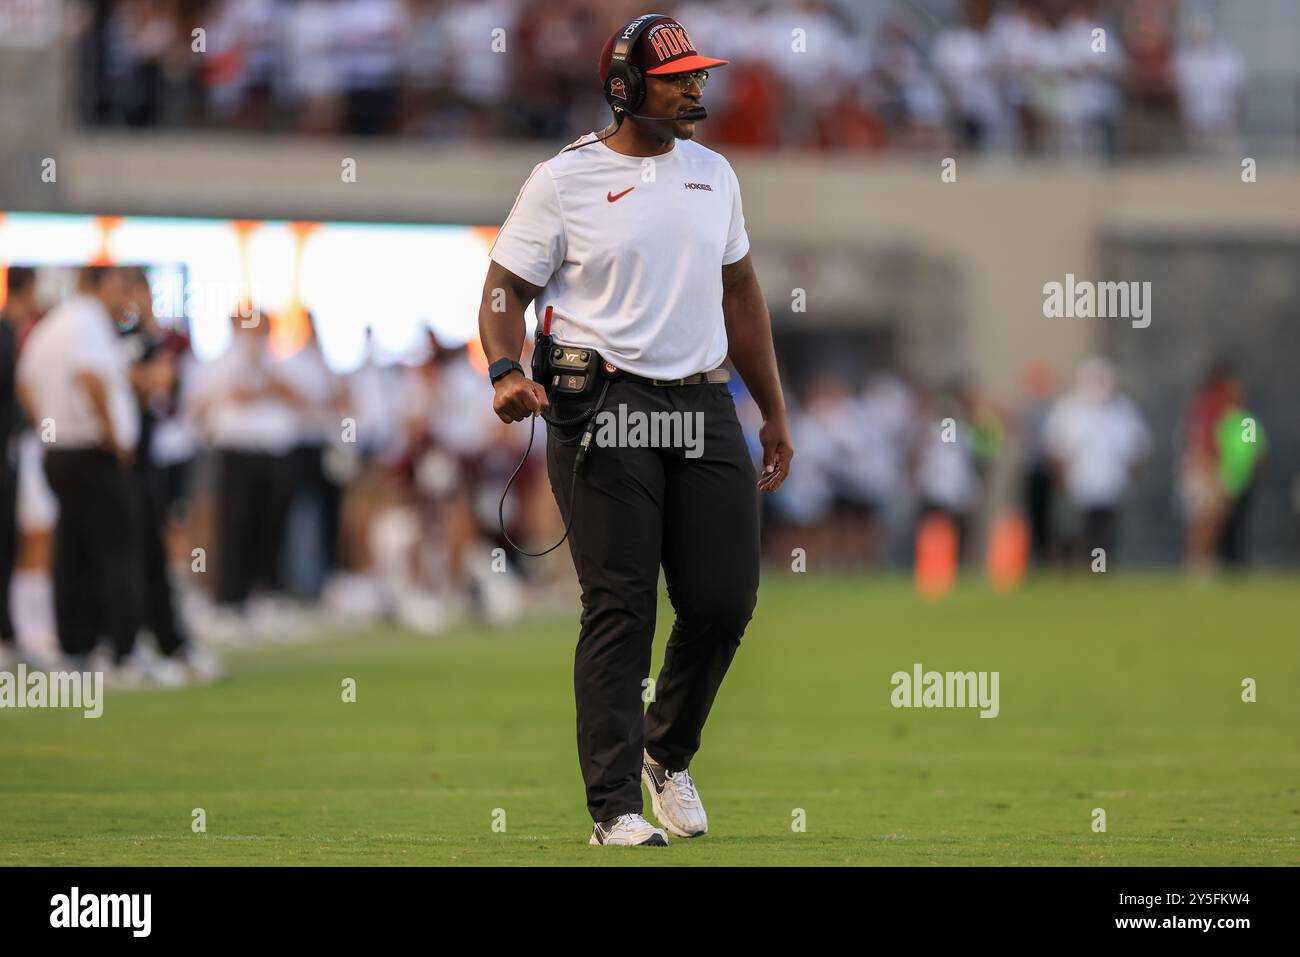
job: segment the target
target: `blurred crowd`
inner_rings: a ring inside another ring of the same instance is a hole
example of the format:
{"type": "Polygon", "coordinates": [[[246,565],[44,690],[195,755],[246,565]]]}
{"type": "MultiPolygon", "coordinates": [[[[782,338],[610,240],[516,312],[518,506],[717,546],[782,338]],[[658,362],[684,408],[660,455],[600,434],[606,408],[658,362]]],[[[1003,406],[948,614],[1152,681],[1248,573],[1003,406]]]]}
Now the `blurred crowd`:
{"type": "MultiPolygon", "coordinates": [[[[1087,570],[1103,549],[1107,564],[1123,557],[1122,514],[1133,503],[1139,474],[1152,446],[1143,412],[1121,389],[1114,366],[1097,356],[1079,364],[1073,388],[1059,390],[1050,366],[1034,362],[1024,372],[1021,402],[1006,408],[959,383],[940,389],[913,389],[894,373],[876,373],[858,390],[836,377],[819,377],[791,396],[797,461],[789,479],[769,504],[764,530],[767,558],[788,563],[793,548],[802,548],[823,565],[912,567],[921,524],[938,516],[954,530],[959,561],[983,561],[975,543],[995,520],[991,481],[998,458],[1014,454],[1015,490],[1008,513],[1023,525],[1027,562],[1042,569],[1087,570]]],[[[1216,359],[1190,397],[1177,435],[1179,474],[1170,495],[1185,523],[1186,566],[1199,579],[1244,564],[1248,557],[1246,527],[1256,479],[1266,455],[1267,439],[1229,362],[1216,359]]]]}
{"type": "Polygon", "coordinates": [[[181,326],[158,320],[146,271],[132,267],[89,267],[52,302],[33,269],[9,267],[0,332],[0,395],[4,401],[7,496],[0,496],[0,597],[0,642],[0,667],[14,654],[45,665],[63,660],[105,671],[119,687],[211,680],[223,672],[211,649],[262,641],[305,639],[326,629],[383,620],[432,635],[466,621],[495,625],[566,599],[573,574],[564,550],[522,566],[504,545],[501,520],[517,543],[551,543],[564,532],[545,477],[545,428],[530,447],[527,427],[507,428],[492,412],[493,389],[468,346],[445,347],[430,334],[422,355],[376,357],[370,349],[360,367],[343,376],[329,369],[306,315],[307,340],[289,351],[276,343],[273,318],[252,307],[232,314],[229,345],[214,361],[198,361],[181,326]],[[507,480],[523,458],[507,498],[501,503],[507,480]],[[126,498],[114,498],[118,478],[125,480],[126,498]]]}
{"type": "MultiPolygon", "coordinates": [[[[211,648],[300,638],[381,620],[432,635],[466,622],[497,625],[572,606],[577,587],[565,548],[538,559],[521,559],[502,533],[533,552],[559,541],[564,531],[545,472],[546,429],[503,425],[492,410],[493,391],[474,345],[443,345],[430,333],[420,355],[378,356],[369,343],[361,365],[344,375],[329,368],[305,313],[306,339],[286,349],[272,317],[250,306],[231,315],[229,345],[215,360],[198,361],[182,326],[156,317],[148,271],[134,267],[85,267],[52,298],[32,268],[8,267],[0,331],[0,668],[13,660],[105,670],[119,688],[213,680],[224,673],[211,648]]],[[[1097,548],[1122,551],[1122,515],[1151,442],[1142,412],[1122,391],[1111,363],[1096,357],[1081,364],[1074,387],[1059,392],[1046,365],[1026,370],[1022,405],[1004,409],[963,385],[918,390],[893,373],[875,373],[859,389],[824,373],[787,391],[798,457],[785,487],[764,499],[765,558],[785,566],[798,548],[820,567],[909,567],[922,522],[939,518],[954,530],[959,557],[974,560],[980,526],[991,512],[990,478],[998,459],[1018,449],[1018,502],[1029,556],[1040,565],[1083,569],[1097,548]]],[[[1245,560],[1245,520],[1268,443],[1229,364],[1219,361],[1187,399],[1177,497],[1186,520],[1187,564],[1200,576],[1245,560]]],[[[757,467],[760,416],[738,376],[732,380],[738,413],[757,467]]]]}
{"type": "MultiPolygon", "coordinates": [[[[1180,18],[1177,0],[963,0],[941,24],[922,4],[881,3],[870,23],[846,0],[688,0],[662,9],[684,21],[698,49],[730,58],[730,65],[713,71],[708,94],[708,143],[751,147],[873,151],[958,150],[1105,156],[1230,148],[1238,132],[1246,81],[1243,58],[1216,36],[1208,19],[1180,18]]],[[[445,143],[522,137],[566,141],[608,121],[596,74],[597,53],[612,29],[644,10],[618,0],[83,0],[79,42],[81,115],[89,124],[398,136],[445,143]]]]}

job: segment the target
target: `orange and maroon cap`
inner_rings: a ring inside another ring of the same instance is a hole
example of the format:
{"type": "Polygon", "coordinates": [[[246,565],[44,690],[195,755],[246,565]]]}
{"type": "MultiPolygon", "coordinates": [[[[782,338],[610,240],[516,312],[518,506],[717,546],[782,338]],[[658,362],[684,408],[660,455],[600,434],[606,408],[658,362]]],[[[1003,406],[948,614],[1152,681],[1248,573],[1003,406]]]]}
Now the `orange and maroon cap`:
{"type": "MultiPolygon", "coordinates": [[[[665,75],[690,72],[728,64],[728,60],[705,57],[697,52],[685,29],[678,20],[666,16],[652,22],[640,35],[628,58],[630,64],[651,75],[665,75]]],[[[604,45],[599,59],[599,72],[602,83],[607,79],[615,45],[622,30],[618,29],[610,36],[604,45]]]]}

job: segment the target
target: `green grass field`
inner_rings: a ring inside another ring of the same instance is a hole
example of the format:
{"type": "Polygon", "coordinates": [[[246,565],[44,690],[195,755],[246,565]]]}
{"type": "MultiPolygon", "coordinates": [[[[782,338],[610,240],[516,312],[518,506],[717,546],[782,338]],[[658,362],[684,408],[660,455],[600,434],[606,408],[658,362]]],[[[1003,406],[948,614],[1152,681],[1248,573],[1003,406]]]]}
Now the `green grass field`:
{"type": "MultiPolygon", "coordinates": [[[[0,711],[0,864],[503,864],[1300,865],[1300,589],[1294,579],[1276,578],[1197,589],[1169,578],[1032,584],[1012,597],[970,584],[939,605],[920,602],[905,583],[772,575],[763,584],[756,616],[721,693],[692,770],[711,816],[710,835],[664,848],[593,848],[575,752],[571,664],[576,625],[557,621],[508,632],[462,633],[432,640],[389,631],[232,655],[233,681],[202,689],[109,694],[102,719],[64,711],[0,711]],[[982,720],[974,710],[894,709],[889,676],[920,661],[927,669],[1000,671],[1000,716],[982,720]],[[207,833],[191,833],[192,809],[206,809],[207,833]],[[1258,702],[1240,700],[1245,676],[1258,682],[1258,702]],[[1107,812],[1107,833],[1091,831],[1093,807],[1107,812]],[[357,681],[357,703],[341,702],[341,682],[357,681]],[[806,831],[792,831],[794,809],[805,811],[806,831]],[[505,810],[505,832],[491,829],[496,808],[505,810]]],[[[666,603],[660,611],[657,653],[671,623],[666,603]]]]}

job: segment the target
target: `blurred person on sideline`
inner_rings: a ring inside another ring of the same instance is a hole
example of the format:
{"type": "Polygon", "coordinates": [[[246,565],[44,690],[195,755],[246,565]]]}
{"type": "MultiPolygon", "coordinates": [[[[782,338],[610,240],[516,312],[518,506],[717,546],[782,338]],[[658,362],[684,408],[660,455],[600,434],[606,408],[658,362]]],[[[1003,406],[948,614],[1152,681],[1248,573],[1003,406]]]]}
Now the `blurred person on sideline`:
{"type": "MultiPolygon", "coordinates": [[[[60,653],[55,622],[52,577],[54,531],[58,512],[57,504],[43,471],[43,447],[20,405],[18,431],[11,440],[17,483],[15,515],[17,534],[15,567],[8,596],[18,655],[33,666],[46,671],[58,658],[60,653]]],[[[44,311],[39,300],[35,270],[29,270],[31,284],[19,272],[16,282],[26,290],[7,301],[4,310],[9,327],[13,330],[19,357],[30,334],[37,325],[44,311]]],[[[9,276],[14,277],[14,267],[10,267],[9,276]]]]}
{"type": "Polygon", "coordinates": [[[987,151],[1003,139],[1007,131],[1007,111],[998,92],[994,45],[990,28],[992,0],[963,0],[960,25],[945,27],[936,37],[931,52],[932,63],[948,101],[948,110],[955,143],[962,149],[974,152],[987,151]]]}
{"type": "Polygon", "coordinates": [[[1173,72],[1176,81],[1184,137],[1191,150],[1209,153],[1226,153],[1237,149],[1239,120],[1243,112],[1247,68],[1240,55],[1214,34],[1211,22],[1204,16],[1196,16],[1187,28],[1187,42],[1174,55],[1173,72]]]}
{"type": "Polygon", "coordinates": [[[217,456],[217,569],[215,595],[217,612],[211,624],[213,638],[239,640],[248,626],[270,634],[285,626],[282,567],[286,526],[294,476],[290,454],[298,435],[298,410],[306,401],[277,366],[269,350],[270,317],[260,309],[236,311],[231,317],[233,336],[226,350],[206,368],[192,395],[192,413],[217,456]]]}
{"type": "Polygon", "coordinates": [[[296,128],[302,132],[326,134],[337,133],[341,120],[341,96],[342,84],[339,49],[341,43],[340,0],[299,0],[285,14],[284,52],[285,84],[289,104],[297,117],[296,128]]]}
{"type": "Polygon", "coordinates": [[[1178,93],[1173,76],[1173,27],[1175,4],[1170,0],[1131,0],[1123,12],[1123,44],[1127,53],[1124,76],[1125,99],[1122,127],[1124,153],[1131,155],[1148,155],[1169,153],[1179,142],[1178,115],[1178,93]]]}
{"type": "Polygon", "coordinates": [[[277,67],[276,59],[284,25],[277,15],[276,0],[215,0],[205,23],[207,47],[204,78],[208,91],[207,111],[215,121],[244,129],[263,129],[268,125],[272,86],[277,67]]]}
{"type": "MultiPolygon", "coordinates": [[[[489,622],[510,619],[521,610],[516,576],[493,572],[488,543],[496,544],[497,506],[504,481],[516,463],[527,437],[507,429],[492,411],[493,390],[489,381],[471,363],[467,346],[445,346],[429,331],[430,355],[426,362],[413,371],[407,401],[407,424],[411,470],[419,500],[421,586],[429,596],[430,619],[424,627],[433,628],[456,621],[472,614],[489,622]]],[[[527,478],[537,482],[538,463],[526,462],[527,478]]],[[[519,487],[518,502],[527,500],[526,484],[519,487]]],[[[519,530],[517,522],[508,518],[507,524],[519,530]]]]}
{"type": "Polygon", "coordinates": [[[1075,389],[1055,401],[1044,424],[1045,443],[1057,478],[1077,524],[1073,560],[1091,560],[1094,549],[1103,549],[1108,567],[1113,564],[1118,536],[1118,511],[1132,485],[1139,467],[1148,454],[1150,440],[1146,425],[1133,402],[1118,391],[1112,364],[1101,357],[1092,357],[1079,366],[1075,389]]]}
{"type": "Polygon", "coordinates": [[[147,677],[132,656],[142,613],[137,573],[139,565],[129,468],[140,430],[139,411],[130,380],[129,361],[117,325],[131,301],[132,279],[128,270],[94,265],[81,270],[77,293],[51,311],[31,333],[21,355],[18,370],[19,393],[36,433],[45,446],[44,469],[58,504],[53,576],[57,629],[61,648],[72,669],[84,671],[101,635],[108,635],[113,647],[109,680],[119,686],[135,686],[147,677]]]}
{"type": "Polygon", "coordinates": [[[6,293],[0,313],[0,669],[9,667],[18,657],[16,634],[10,611],[10,592],[18,546],[17,507],[19,438],[24,425],[24,417],[18,398],[16,379],[19,329],[35,321],[39,314],[35,269],[13,266],[6,270],[6,293]]]}
{"type": "MultiPolygon", "coordinates": [[[[338,0],[333,16],[336,21],[334,52],[343,89],[344,132],[363,137],[396,133],[401,93],[399,88],[402,62],[402,44],[409,23],[403,0],[338,0]]],[[[490,38],[479,37],[478,48],[486,51],[490,38]]]]}
{"type": "Polygon", "coordinates": [[[1065,6],[1065,15],[1055,34],[1055,54],[1061,73],[1059,95],[1057,146],[1062,153],[1077,156],[1110,157],[1115,153],[1118,118],[1121,105],[1118,83],[1123,69],[1124,55],[1117,38],[1112,38],[1104,50],[1095,49],[1096,31],[1103,26],[1094,11],[1095,3],[1088,0],[1068,0],[1065,6]]]}
{"type": "Polygon", "coordinates": [[[1221,359],[1213,362],[1186,410],[1181,468],[1181,492],[1187,515],[1187,563],[1190,571],[1201,578],[1213,574],[1217,560],[1228,566],[1240,566],[1245,560],[1245,526],[1253,497],[1254,479],[1266,453],[1266,436],[1254,417],[1244,407],[1244,393],[1230,363],[1221,359]]]}
{"type": "Polygon", "coordinates": [[[140,436],[132,457],[131,486],[139,569],[143,625],[152,635],[160,657],[149,666],[151,681],[166,686],[181,686],[193,680],[208,681],[224,676],[216,659],[192,638],[180,610],[177,591],[172,581],[165,532],[168,520],[168,471],[159,465],[155,453],[160,424],[175,414],[180,391],[179,361],[189,346],[185,339],[160,329],[153,312],[151,286],[144,270],[136,269],[130,271],[131,294],[125,310],[124,332],[132,360],[130,378],[140,406],[140,436]]]}
{"type": "Polygon", "coordinates": [[[342,489],[333,472],[335,444],[355,440],[356,423],[345,424],[349,402],[345,382],[330,369],[320,345],[315,316],[309,311],[305,314],[307,339],[298,350],[276,363],[276,370],[303,399],[294,409],[296,433],[291,455],[293,480],[287,529],[289,582],[290,590],[300,598],[317,599],[337,564],[342,489]]]}
{"type": "Polygon", "coordinates": [[[912,448],[912,470],[918,504],[918,522],[932,516],[941,516],[951,522],[957,537],[959,558],[968,556],[972,535],[973,516],[983,490],[983,483],[990,447],[984,432],[978,426],[969,401],[959,386],[940,390],[920,405],[919,429],[912,448]]]}
{"type": "Polygon", "coordinates": [[[1021,441],[1020,494],[1029,528],[1031,562],[1044,566],[1057,556],[1053,529],[1054,480],[1045,427],[1057,387],[1053,370],[1044,362],[1036,361],[1027,365],[1022,374],[1022,398],[1016,419],[1021,441]]]}

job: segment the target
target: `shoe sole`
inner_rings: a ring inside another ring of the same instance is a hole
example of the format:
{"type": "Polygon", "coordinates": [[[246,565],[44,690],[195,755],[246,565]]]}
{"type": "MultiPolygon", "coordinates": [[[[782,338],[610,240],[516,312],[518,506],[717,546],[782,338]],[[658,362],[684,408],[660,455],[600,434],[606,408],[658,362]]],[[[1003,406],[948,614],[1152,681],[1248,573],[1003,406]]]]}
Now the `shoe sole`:
{"type": "Polygon", "coordinates": [[[685,839],[691,839],[707,834],[707,826],[702,830],[694,832],[686,832],[674,826],[663,812],[659,793],[655,786],[649,771],[643,766],[643,782],[649,790],[652,802],[652,812],[658,824],[673,835],[685,839]]]}
{"type": "Polygon", "coordinates": [[[602,842],[598,840],[594,833],[593,833],[589,840],[589,845],[602,846],[668,846],[668,841],[659,835],[655,834],[651,835],[648,839],[635,845],[606,845],[602,842]]]}

